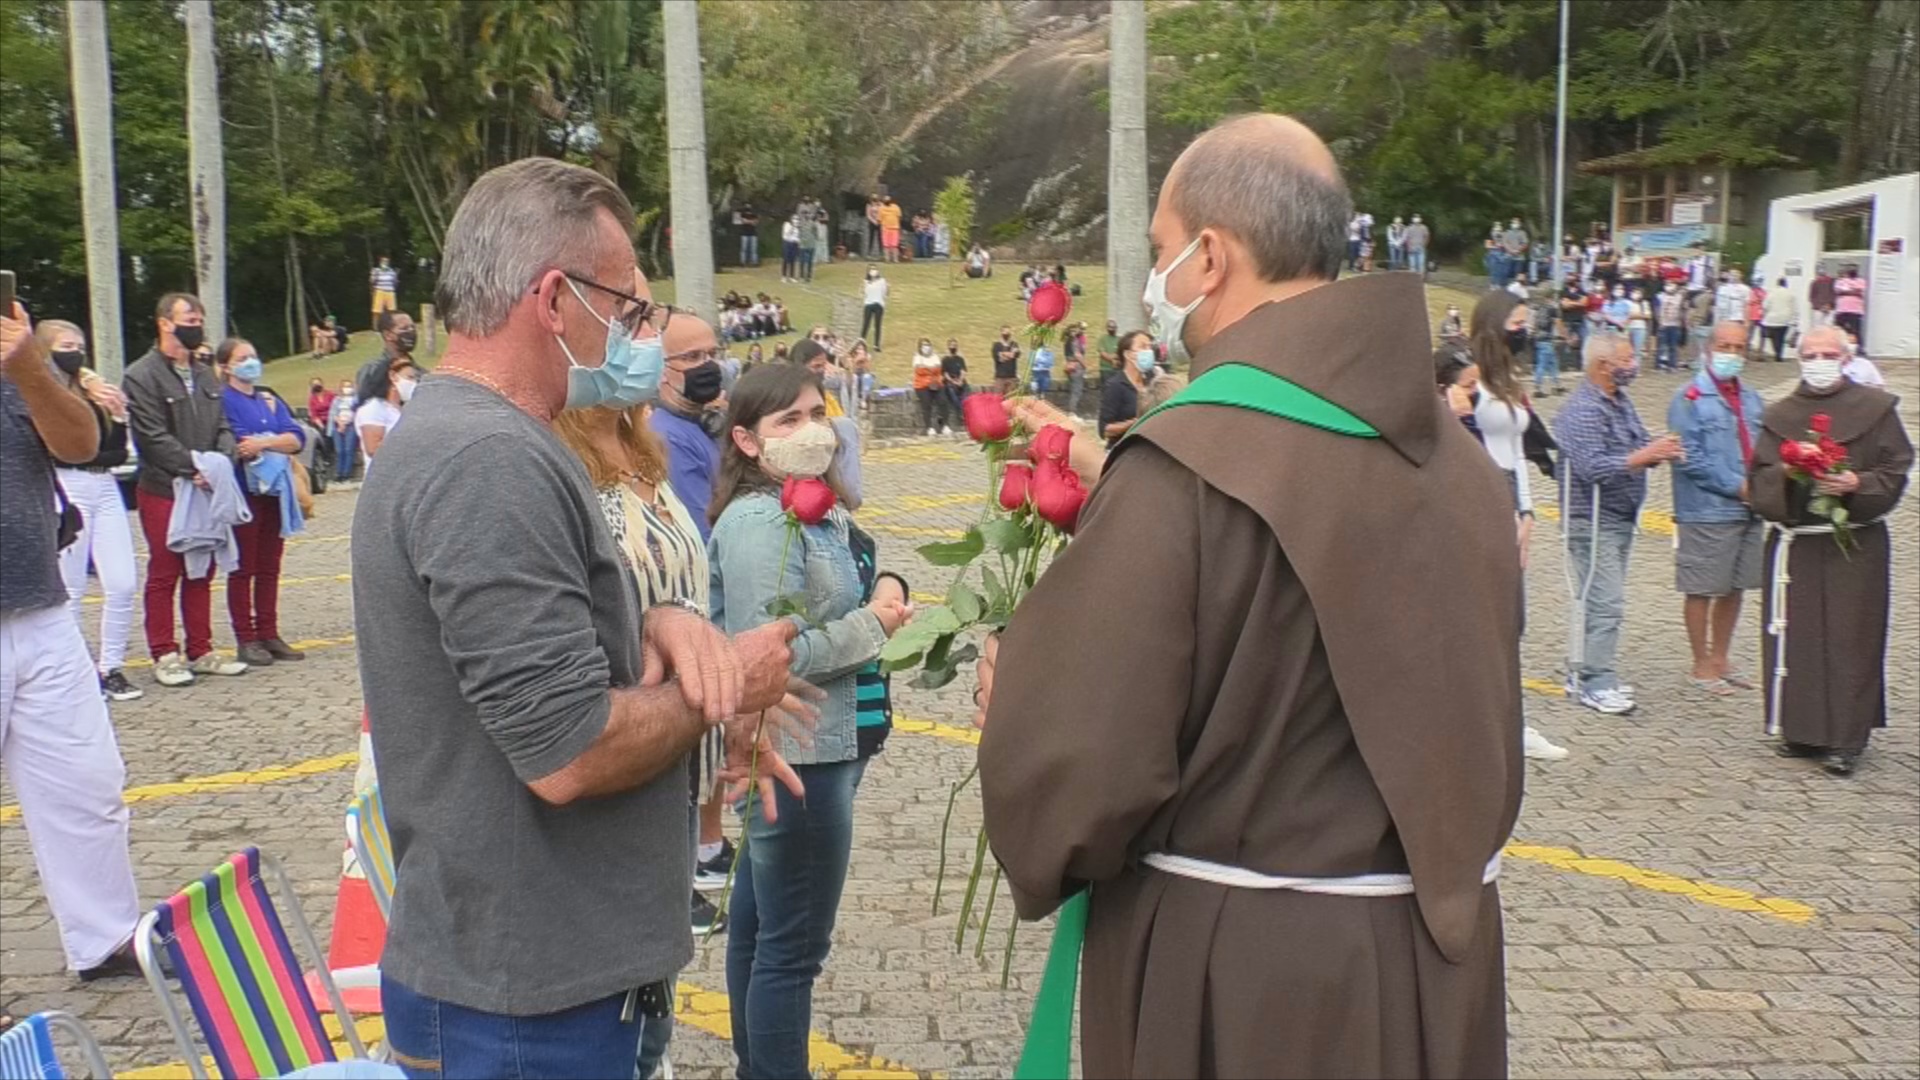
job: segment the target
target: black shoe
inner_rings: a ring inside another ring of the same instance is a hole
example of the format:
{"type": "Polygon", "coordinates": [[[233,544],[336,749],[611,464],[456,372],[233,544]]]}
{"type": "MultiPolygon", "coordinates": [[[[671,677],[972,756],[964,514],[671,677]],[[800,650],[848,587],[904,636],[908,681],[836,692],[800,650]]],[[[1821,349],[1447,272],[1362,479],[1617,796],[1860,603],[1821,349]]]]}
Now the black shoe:
{"type": "Polygon", "coordinates": [[[144,692],[130,683],[120,669],[114,669],[101,678],[102,693],[109,699],[115,701],[128,701],[138,699],[144,696],[144,692]]]}
{"type": "Polygon", "coordinates": [[[1822,769],[1830,775],[1837,777],[1847,777],[1854,773],[1859,755],[1859,751],[1835,751],[1828,754],[1822,762],[1822,769]]]}
{"type": "MultiPolygon", "coordinates": [[[[144,977],[133,944],[129,941],[97,966],[77,972],[78,977],[84,984],[103,979],[125,977],[144,977]]],[[[156,949],[155,956],[164,978],[171,979],[176,977],[171,963],[165,951],[156,949]]]]}
{"type": "Polygon", "coordinates": [[[275,637],[264,641],[260,643],[275,661],[298,661],[306,659],[304,652],[294,649],[282,639],[275,637]]]}
{"type": "Polygon", "coordinates": [[[240,644],[237,649],[237,659],[250,667],[261,667],[270,666],[275,662],[275,658],[263,642],[245,642],[240,644]]]}
{"type": "Polygon", "coordinates": [[[700,862],[697,867],[694,882],[695,889],[704,892],[719,891],[725,887],[736,853],[729,840],[723,837],[721,851],[711,859],[700,862]]]}
{"type": "Polygon", "coordinates": [[[713,903],[697,893],[693,893],[691,900],[691,930],[694,935],[699,936],[725,931],[727,923],[725,915],[719,911],[713,903]]]}
{"type": "Polygon", "coordinates": [[[1825,752],[1822,748],[1783,740],[1774,746],[1774,753],[1784,758],[1807,758],[1824,756],[1825,752]]]}

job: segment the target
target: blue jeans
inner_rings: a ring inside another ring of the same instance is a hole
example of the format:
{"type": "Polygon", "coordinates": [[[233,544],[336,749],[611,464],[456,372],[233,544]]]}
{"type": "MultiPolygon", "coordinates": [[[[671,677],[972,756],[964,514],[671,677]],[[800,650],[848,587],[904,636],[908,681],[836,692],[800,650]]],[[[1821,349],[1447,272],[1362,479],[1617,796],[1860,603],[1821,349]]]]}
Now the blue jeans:
{"type": "Polygon", "coordinates": [[[381,990],[387,1038],[395,1060],[409,1078],[500,1078],[504,1080],[593,1077],[624,1078],[632,1073],[641,1030],[639,1022],[620,1020],[627,994],[623,992],[556,1013],[538,1016],[512,1016],[483,1012],[420,995],[388,977],[383,977],[381,990]]]}
{"type": "Polygon", "coordinates": [[[336,480],[341,481],[351,480],[356,464],[358,441],[357,431],[350,423],[344,431],[336,429],[332,434],[336,461],[336,480]]]}
{"type": "Polygon", "coordinates": [[[1032,374],[1032,385],[1035,393],[1043,395],[1049,392],[1051,388],[1051,370],[1034,370],[1032,374]]]}
{"type": "Polygon", "coordinates": [[[857,761],[793,766],[807,792],[803,801],[776,784],[777,822],[769,823],[757,810],[748,821],[731,902],[726,971],[737,1073],[742,1080],[807,1077],[813,987],[827,956],[850,860],[853,826],[853,801],[865,764],[857,761]]]}
{"type": "Polygon", "coordinates": [[[740,237],[740,265],[745,266],[755,266],[759,263],[757,234],[747,233],[740,237]]]}
{"type": "Polygon", "coordinates": [[[1646,326],[1628,326],[1628,333],[1637,363],[1642,359],[1648,332],[1646,326]]]}
{"type": "Polygon", "coordinates": [[[1551,338],[1543,338],[1533,341],[1535,351],[1533,379],[1536,394],[1542,392],[1549,380],[1556,389],[1560,386],[1559,361],[1556,344],[1551,338]]]}
{"type": "Polygon", "coordinates": [[[1677,325],[1661,325],[1659,333],[1659,348],[1657,356],[1657,368],[1664,370],[1677,370],[1680,365],[1680,353],[1685,339],[1686,327],[1677,325]]]}
{"type": "Polygon", "coordinates": [[[799,264],[798,275],[802,281],[812,281],[815,252],[813,246],[802,246],[798,252],[799,264]]]}
{"type": "Polygon", "coordinates": [[[1625,610],[1627,569],[1635,532],[1634,523],[1601,519],[1596,554],[1593,525],[1590,519],[1570,518],[1566,521],[1568,552],[1573,579],[1585,594],[1582,655],[1572,658],[1573,671],[1583,691],[1594,692],[1618,688],[1620,682],[1616,668],[1616,656],[1625,610]]]}
{"type": "Polygon", "coordinates": [[[1427,268],[1427,254],[1426,249],[1407,251],[1406,255],[1410,269],[1414,272],[1424,274],[1427,268]]]}
{"type": "Polygon", "coordinates": [[[1492,287],[1504,287],[1509,278],[1509,265],[1507,257],[1504,251],[1496,250],[1488,250],[1484,257],[1484,265],[1492,287]]]}

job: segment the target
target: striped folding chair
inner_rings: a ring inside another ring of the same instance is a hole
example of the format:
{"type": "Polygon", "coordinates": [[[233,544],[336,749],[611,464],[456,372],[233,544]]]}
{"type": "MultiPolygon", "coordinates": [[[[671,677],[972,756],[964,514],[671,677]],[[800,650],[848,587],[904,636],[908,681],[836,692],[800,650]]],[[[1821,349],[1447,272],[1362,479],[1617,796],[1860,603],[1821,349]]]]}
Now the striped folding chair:
{"type": "Polygon", "coordinates": [[[77,1044],[91,1075],[99,1080],[105,1080],[112,1075],[98,1043],[80,1020],[64,1012],[51,1011],[32,1014],[0,1034],[0,1078],[7,1080],[61,1080],[68,1075],[61,1064],[53,1039],[53,1031],[62,1031],[77,1044]]]}
{"type": "Polygon", "coordinates": [[[383,802],[379,788],[376,784],[366,792],[355,797],[346,811],[346,832],[357,861],[368,882],[383,919],[390,920],[392,899],[395,886],[395,868],[390,836],[385,822],[383,802]]]}
{"type": "Polygon", "coordinates": [[[336,985],[324,966],[324,954],[282,866],[252,847],[237,853],[142,917],[135,934],[136,953],[192,1076],[199,1080],[207,1076],[191,1035],[166,986],[156,953],[165,949],[220,1073],[229,1080],[275,1076],[336,1058],[262,874],[263,867],[272,874],[307,952],[320,960],[321,981],[355,1058],[367,1058],[336,985]]]}

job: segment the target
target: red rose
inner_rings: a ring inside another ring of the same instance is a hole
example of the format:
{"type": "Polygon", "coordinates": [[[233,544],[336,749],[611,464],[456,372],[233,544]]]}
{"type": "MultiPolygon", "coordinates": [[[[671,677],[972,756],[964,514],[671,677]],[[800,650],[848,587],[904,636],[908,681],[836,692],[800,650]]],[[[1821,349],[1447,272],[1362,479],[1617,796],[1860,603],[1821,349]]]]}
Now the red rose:
{"type": "Polygon", "coordinates": [[[789,476],[784,482],[781,494],[781,506],[793,519],[804,525],[816,525],[824,521],[835,504],[836,498],[832,488],[821,478],[804,478],[789,476]]]}
{"type": "Polygon", "coordinates": [[[1685,391],[1685,396],[1688,401],[1698,401],[1701,395],[1700,389],[1697,384],[1690,384],[1685,391]]]}
{"type": "Polygon", "coordinates": [[[1822,435],[1830,434],[1832,425],[1831,418],[1827,413],[1816,413],[1809,419],[1809,428],[1815,433],[1822,435]]]}
{"type": "Polygon", "coordinates": [[[983,443],[1005,441],[1011,436],[1012,420],[1003,400],[998,394],[976,393],[967,397],[962,404],[963,414],[968,434],[974,441],[983,443]]]}
{"type": "Polygon", "coordinates": [[[1033,470],[1029,465],[1018,463],[1010,463],[1006,467],[999,493],[999,502],[1002,508],[1008,511],[1017,511],[1023,509],[1029,500],[1033,478],[1033,470]]]}
{"type": "Polygon", "coordinates": [[[1845,447],[1829,435],[1821,434],[1817,444],[1826,464],[1830,467],[1846,461],[1847,453],[1845,447]]]}
{"type": "Polygon", "coordinates": [[[1038,464],[1044,461],[1063,462],[1067,460],[1073,433],[1070,429],[1054,424],[1049,424],[1041,429],[1029,446],[1027,454],[1029,461],[1038,464]]]}
{"type": "Polygon", "coordinates": [[[1032,483],[1032,503],[1037,513],[1049,523],[1069,534],[1075,531],[1081,510],[1088,496],[1075,473],[1060,462],[1045,461],[1035,468],[1032,483]]]}
{"type": "Polygon", "coordinates": [[[1028,317],[1032,323],[1044,326],[1054,325],[1064,319],[1071,309],[1071,297],[1066,288],[1056,282],[1049,281],[1036,288],[1028,301],[1028,317]]]}

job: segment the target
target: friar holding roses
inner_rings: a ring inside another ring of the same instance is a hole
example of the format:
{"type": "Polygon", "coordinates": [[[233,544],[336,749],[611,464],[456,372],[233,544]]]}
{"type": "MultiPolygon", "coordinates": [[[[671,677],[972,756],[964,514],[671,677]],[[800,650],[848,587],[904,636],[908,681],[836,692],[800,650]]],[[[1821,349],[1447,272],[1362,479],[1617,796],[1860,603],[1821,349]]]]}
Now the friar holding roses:
{"type": "Polygon", "coordinates": [[[1751,464],[1749,491],[1753,510],[1770,523],[1766,564],[1770,579],[1763,615],[1763,665],[1769,733],[1779,731],[1781,756],[1817,758],[1832,776],[1850,775],[1874,728],[1886,726],[1884,667],[1890,609],[1891,549],[1887,518],[1903,495],[1914,460],[1913,447],[1896,411],[1897,398],[1881,390],[1851,382],[1841,371],[1851,352],[1844,334],[1833,326],[1807,330],[1800,342],[1802,380],[1793,393],[1768,408],[1751,464]],[[1796,478],[1781,454],[1784,444],[1810,442],[1819,447],[1825,438],[1845,451],[1845,466],[1824,479],[1796,478]],[[1841,525],[1815,511],[1817,496],[1837,497],[1846,514],[1841,525]]]}
{"type": "MultiPolygon", "coordinates": [[[[1509,492],[1477,443],[1446,411],[1424,372],[1429,330],[1420,277],[1386,273],[1336,282],[1352,201],[1327,147],[1296,120],[1263,114],[1230,120],[1194,141],[1166,177],[1151,231],[1157,259],[1145,293],[1156,335],[1190,373],[1189,388],[1142,419],[1111,454],[1071,542],[1020,604],[981,674],[985,712],[980,764],[987,832],[1024,919],[1064,907],[1053,955],[1084,915],[1081,1044],[1085,1076],[1504,1076],[1507,1066],[1498,858],[1519,808],[1523,775],[1518,644],[1521,578],[1509,492]]],[[[1065,1057],[1033,1061],[1042,1030],[1065,1030],[1051,1004],[1052,959],[1019,1075],[1064,1075],[1065,1057]]]]}

